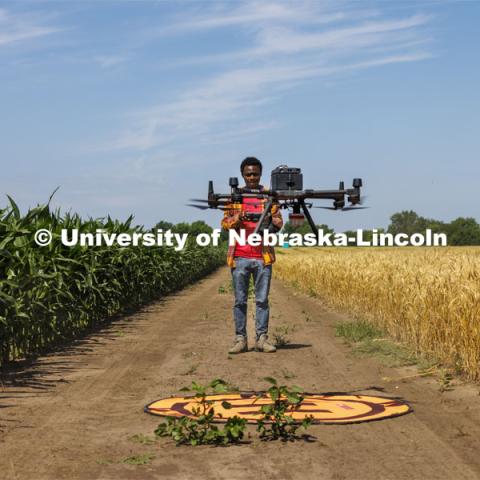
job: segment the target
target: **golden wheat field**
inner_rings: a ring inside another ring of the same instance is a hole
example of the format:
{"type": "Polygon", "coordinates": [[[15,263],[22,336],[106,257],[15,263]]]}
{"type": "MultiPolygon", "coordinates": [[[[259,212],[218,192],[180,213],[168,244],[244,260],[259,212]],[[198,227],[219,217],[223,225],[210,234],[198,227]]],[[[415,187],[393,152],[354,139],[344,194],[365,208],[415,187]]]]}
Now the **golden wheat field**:
{"type": "Polygon", "coordinates": [[[280,251],[274,268],[276,277],[289,282],[304,292],[318,296],[331,305],[369,320],[398,340],[408,343],[420,353],[432,354],[442,362],[464,373],[469,378],[477,381],[480,377],[480,247],[391,248],[324,248],[318,248],[296,248],[280,251]]]}

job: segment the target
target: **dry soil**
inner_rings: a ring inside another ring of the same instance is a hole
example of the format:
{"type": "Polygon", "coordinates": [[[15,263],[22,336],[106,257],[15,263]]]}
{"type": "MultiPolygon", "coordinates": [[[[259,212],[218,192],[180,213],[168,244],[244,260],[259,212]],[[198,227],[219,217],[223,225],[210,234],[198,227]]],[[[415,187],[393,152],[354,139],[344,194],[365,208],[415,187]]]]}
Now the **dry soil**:
{"type": "Polygon", "coordinates": [[[232,340],[231,293],[220,291],[230,282],[228,269],[221,270],[179,293],[152,304],[135,314],[125,316],[59,351],[4,373],[0,393],[0,477],[8,479],[244,479],[248,478],[273,479],[480,479],[480,405],[479,386],[458,384],[452,391],[441,392],[438,379],[406,376],[415,374],[414,370],[385,368],[375,358],[358,358],[334,333],[334,324],[346,317],[327,308],[320,300],[299,294],[277,280],[273,282],[271,296],[272,313],[271,330],[280,325],[296,326],[294,332],[289,334],[290,345],[274,354],[248,353],[229,357],[226,352],[232,340]],[[156,399],[174,394],[193,380],[204,383],[219,376],[244,390],[259,390],[265,388],[264,376],[273,376],[290,384],[297,384],[312,392],[358,392],[402,397],[413,406],[414,412],[404,416],[376,422],[350,425],[315,425],[308,430],[315,440],[288,443],[259,441],[253,427],[249,427],[251,436],[244,445],[227,447],[177,447],[170,439],[162,439],[150,445],[140,443],[131,437],[140,434],[151,436],[160,418],[143,413],[143,406],[156,399]],[[130,465],[126,458],[150,455],[145,465],[130,465]]]}

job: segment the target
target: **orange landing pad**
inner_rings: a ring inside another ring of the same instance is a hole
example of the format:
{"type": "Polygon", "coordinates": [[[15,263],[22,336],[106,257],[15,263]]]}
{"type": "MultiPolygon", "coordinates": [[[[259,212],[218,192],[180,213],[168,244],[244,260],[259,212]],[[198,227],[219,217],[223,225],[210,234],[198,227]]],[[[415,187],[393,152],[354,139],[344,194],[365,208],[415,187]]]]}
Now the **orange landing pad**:
{"type": "MultiPolygon", "coordinates": [[[[294,420],[300,422],[307,416],[313,416],[313,423],[330,424],[349,424],[383,419],[403,415],[412,411],[410,406],[402,400],[389,398],[365,395],[339,394],[312,394],[304,394],[304,400],[298,410],[294,410],[290,414],[294,420]]],[[[260,409],[262,405],[272,403],[267,395],[256,392],[240,392],[241,393],[207,395],[206,399],[212,402],[216,420],[222,422],[233,416],[244,418],[250,423],[255,423],[261,416],[260,409]],[[222,405],[223,400],[231,404],[231,409],[225,409],[222,405]]],[[[154,401],[145,407],[145,412],[155,415],[166,416],[196,418],[193,412],[199,401],[194,397],[172,397],[154,401]]]]}

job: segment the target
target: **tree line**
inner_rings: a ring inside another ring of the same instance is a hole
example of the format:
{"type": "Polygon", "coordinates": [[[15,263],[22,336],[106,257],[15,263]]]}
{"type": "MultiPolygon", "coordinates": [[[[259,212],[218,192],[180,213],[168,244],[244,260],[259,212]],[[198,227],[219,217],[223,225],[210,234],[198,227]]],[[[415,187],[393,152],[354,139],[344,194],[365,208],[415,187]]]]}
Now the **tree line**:
{"type": "MultiPolygon", "coordinates": [[[[387,228],[376,228],[375,230],[379,233],[385,232],[393,234],[404,233],[410,236],[415,233],[422,233],[429,229],[434,233],[444,233],[447,235],[448,245],[459,246],[480,245],[480,225],[473,217],[460,217],[450,222],[445,222],[421,216],[412,210],[406,210],[393,214],[390,218],[390,223],[387,228]]],[[[293,227],[288,221],[283,229],[287,233],[297,232],[302,234],[311,232],[310,225],[306,222],[300,227],[293,227]]],[[[366,241],[371,239],[373,230],[363,229],[363,237],[366,241]]],[[[333,232],[335,231],[324,224],[323,224],[316,227],[326,232],[333,232]]],[[[354,231],[345,231],[350,236],[354,236],[354,231]]]]}
{"type": "MultiPolygon", "coordinates": [[[[404,233],[409,236],[415,233],[422,233],[429,229],[434,233],[446,233],[449,245],[457,246],[480,245],[480,225],[473,217],[460,217],[450,222],[445,222],[421,216],[411,210],[406,210],[393,214],[390,218],[390,223],[387,228],[378,228],[374,229],[379,233],[387,232],[395,235],[399,233],[404,233]]],[[[175,224],[164,221],[156,223],[155,229],[171,230],[177,233],[188,233],[193,236],[202,233],[211,233],[213,229],[203,221],[196,221],[190,224],[185,222],[175,224]]],[[[293,227],[289,221],[284,224],[283,232],[288,233],[298,233],[303,234],[312,232],[309,225],[306,220],[301,227],[293,227]]],[[[334,229],[325,224],[319,224],[315,226],[327,233],[330,232],[335,234],[334,229]]],[[[371,240],[373,230],[363,229],[363,237],[365,241],[371,240]]],[[[227,240],[228,236],[226,232],[222,232],[222,240],[227,240]]],[[[355,236],[353,231],[344,231],[351,237],[355,236]]]]}

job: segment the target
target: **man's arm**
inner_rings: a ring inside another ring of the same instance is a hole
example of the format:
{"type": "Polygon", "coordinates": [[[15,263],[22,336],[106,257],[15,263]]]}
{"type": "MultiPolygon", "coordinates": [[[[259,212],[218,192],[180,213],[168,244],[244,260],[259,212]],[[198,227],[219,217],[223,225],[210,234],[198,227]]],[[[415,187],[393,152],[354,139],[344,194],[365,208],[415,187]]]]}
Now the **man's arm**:
{"type": "MultiPolygon", "coordinates": [[[[244,220],[242,211],[232,207],[232,204],[226,206],[221,224],[222,228],[225,230],[241,227],[243,219],[244,220]]],[[[273,204],[271,211],[272,222],[275,227],[279,230],[283,227],[283,220],[280,209],[278,204],[273,204]]]]}
{"type": "Polygon", "coordinates": [[[221,225],[224,230],[228,230],[230,229],[239,227],[241,224],[241,212],[237,209],[231,208],[228,205],[224,212],[224,215],[222,220],[221,225]]]}
{"type": "Polygon", "coordinates": [[[279,230],[282,228],[283,224],[283,220],[280,209],[277,203],[272,206],[272,224],[279,230]]]}

